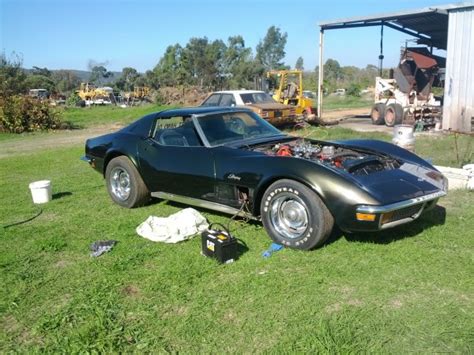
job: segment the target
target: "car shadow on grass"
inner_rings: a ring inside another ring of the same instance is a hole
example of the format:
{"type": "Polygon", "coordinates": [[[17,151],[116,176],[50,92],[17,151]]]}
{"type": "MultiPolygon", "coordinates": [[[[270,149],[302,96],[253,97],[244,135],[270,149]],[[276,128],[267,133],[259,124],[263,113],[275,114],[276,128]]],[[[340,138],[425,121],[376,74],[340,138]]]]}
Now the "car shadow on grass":
{"type": "Polygon", "coordinates": [[[349,233],[341,231],[339,228],[335,228],[328,239],[325,245],[331,244],[343,237],[350,242],[359,242],[381,244],[389,244],[393,242],[407,238],[417,237],[418,235],[422,234],[424,230],[432,228],[432,227],[444,224],[446,219],[446,209],[441,206],[436,206],[431,210],[424,213],[416,220],[410,223],[389,229],[376,232],[365,232],[349,233]]]}
{"type": "Polygon", "coordinates": [[[52,194],[52,199],[54,200],[69,196],[73,195],[72,194],[72,192],[66,191],[62,192],[60,192],[52,194]]]}

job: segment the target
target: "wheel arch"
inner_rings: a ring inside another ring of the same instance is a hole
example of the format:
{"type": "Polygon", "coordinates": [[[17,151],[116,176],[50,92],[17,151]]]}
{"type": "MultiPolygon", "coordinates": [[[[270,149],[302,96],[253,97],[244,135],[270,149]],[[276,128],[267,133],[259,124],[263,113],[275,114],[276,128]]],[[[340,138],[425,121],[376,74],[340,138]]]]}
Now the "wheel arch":
{"type": "Polygon", "coordinates": [[[291,175],[276,175],[268,178],[259,185],[256,190],[254,194],[253,204],[252,209],[252,213],[256,216],[260,216],[260,207],[264,193],[269,187],[271,185],[277,181],[282,180],[292,180],[296,182],[300,183],[304,185],[316,193],[320,197],[322,201],[326,204],[326,199],[322,190],[319,186],[311,183],[305,179],[297,176],[291,175]]]}
{"type": "Polygon", "coordinates": [[[107,167],[111,160],[120,156],[124,156],[128,158],[133,164],[138,171],[139,171],[138,167],[138,163],[136,159],[134,157],[119,150],[114,149],[107,152],[105,156],[103,165],[102,170],[102,174],[105,179],[105,176],[107,167]]]}

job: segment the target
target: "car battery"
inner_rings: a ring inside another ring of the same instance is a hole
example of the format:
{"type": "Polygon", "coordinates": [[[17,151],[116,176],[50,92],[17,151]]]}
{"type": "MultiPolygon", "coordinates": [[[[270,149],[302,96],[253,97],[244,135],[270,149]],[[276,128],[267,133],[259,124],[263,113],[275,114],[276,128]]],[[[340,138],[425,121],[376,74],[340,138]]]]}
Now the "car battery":
{"type": "Polygon", "coordinates": [[[202,232],[201,236],[202,238],[202,254],[208,257],[212,257],[216,259],[221,263],[231,263],[237,259],[238,247],[237,239],[231,235],[229,231],[223,226],[219,224],[211,224],[208,230],[202,232]],[[219,226],[223,229],[213,229],[212,226],[219,226]]]}

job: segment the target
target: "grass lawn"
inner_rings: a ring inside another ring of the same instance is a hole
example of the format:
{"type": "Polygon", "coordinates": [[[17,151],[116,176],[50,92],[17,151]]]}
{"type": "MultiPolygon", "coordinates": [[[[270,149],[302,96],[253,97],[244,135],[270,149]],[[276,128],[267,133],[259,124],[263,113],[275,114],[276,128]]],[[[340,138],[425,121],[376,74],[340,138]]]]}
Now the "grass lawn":
{"type": "Polygon", "coordinates": [[[81,128],[88,128],[94,125],[116,123],[127,124],[149,113],[150,113],[162,110],[166,107],[152,104],[144,104],[146,105],[128,107],[124,108],[117,106],[95,106],[83,108],[73,107],[67,107],[61,108],[62,112],[62,121],[71,123],[73,126],[81,128]]]}
{"type": "MultiPolygon", "coordinates": [[[[473,259],[474,193],[464,191],[452,192],[439,202],[439,207],[423,216],[416,223],[374,234],[343,234],[336,232],[324,247],[308,253],[284,249],[266,260],[260,255],[271,243],[260,223],[235,225],[237,236],[247,243],[248,249],[237,262],[223,266],[200,255],[200,238],[174,245],[154,243],[137,236],[134,228],[150,215],[165,216],[180,210],[182,205],[158,201],[144,208],[129,210],[114,205],[108,197],[102,177],[79,159],[83,152],[82,145],[39,151],[29,156],[15,156],[0,160],[0,223],[4,225],[33,216],[40,208],[32,204],[28,188],[29,181],[51,178],[55,199],[43,207],[43,213],[30,222],[0,230],[0,352],[185,352],[324,352],[339,353],[382,352],[395,353],[418,352],[450,352],[471,353],[474,349],[473,259]],[[114,239],[120,241],[112,251],[98,258],[90,258],[88,249],[92,241],[114,239]]],[[[420,136],[416,144],[420,155],[433,157],[435,163],[455,161],[448,138],[432,139],[420,136]]],[[[333,127],[328,129],[314,128],[304,134],[332,139],[374,136],[333,127]]],[[[201,210],[210,222],[227,222],[227,216],[201,210]]],[[[468,149],[467,141],[461,141],[461,149],[468,149]]],[[[386,135],[376,134],[376,138],[389,139],[386,135]]]]}
{"type": "Polygon", "coordinates": [[[363,108],[367,107],[368,109],[372,106],[374,101],[372,96],[364,95],[360,97],[356,97],[348,95],[344,95],[340,96],[336,95],[328,95],[323,98],[323,106],[324,110],[350,109],[351,108],[363,108]]]}

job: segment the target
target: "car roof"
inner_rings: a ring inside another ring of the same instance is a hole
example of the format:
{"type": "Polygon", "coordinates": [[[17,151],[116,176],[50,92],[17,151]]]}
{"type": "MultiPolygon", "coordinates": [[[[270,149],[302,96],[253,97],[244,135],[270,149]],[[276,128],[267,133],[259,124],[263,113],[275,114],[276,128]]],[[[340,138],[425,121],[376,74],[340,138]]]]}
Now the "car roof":
{"type": "Polygon", "coordinates": [[[216,112],[224,112],[222,111],[231,112],[240,112],[244,110],[250,110],[248,109],[239,107],[233,108],[234,107],[204,106],[200,106],[196,107],[190,107],[171,109],[165,110],[157,113],[159,117],[170,116],[190,116],[194,114],[204,114],[216,112]]]}
{"type": "Polygon", "coordinates": [[[249,93],[264,93],[264,91],[252,90],[247,90],[241,89],[243,90],[230,90],[218,91],[212,92],[212,94],[216,94],[229,93],[234,94],[249,93]]]}

